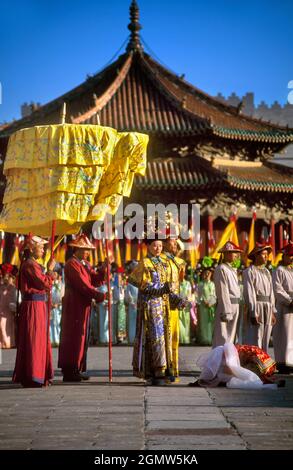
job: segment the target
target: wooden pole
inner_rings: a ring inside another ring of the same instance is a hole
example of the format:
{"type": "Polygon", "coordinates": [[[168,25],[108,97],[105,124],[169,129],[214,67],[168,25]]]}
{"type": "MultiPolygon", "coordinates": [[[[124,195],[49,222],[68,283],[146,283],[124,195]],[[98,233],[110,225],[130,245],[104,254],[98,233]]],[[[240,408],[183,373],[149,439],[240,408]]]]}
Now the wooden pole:
{"type": "Polygon", "coordinates": [[[109,382],[112,382],[112,295],[111,291],[110,272],[109,250],[108,241],[108,233],[107,216],[106,214],[105,221],[105,227],[106,247],[107,269],[107,279],[108,301],[108,322],[109,346],[108,351],[109,349],[109,382]]]}
{"type": "MultiPolygon", "coordinates": [[[[54,255],[54,243],[56,232],[56,220],[54,220],[52,221],[51,238],[51,255],[50,259],[53,259],[54,255]]],[[[65,124],[66,114],[66,102],[63,102],[60,115],[60,124],[65,124]]]]}
{"type": "MultiPolygon", "coordinates": [[[[52,220],[51,238],[50,242],[51,248],[51,254],[50,259],[51,261],[54,257],[54,244],[56,232],[56,220],[52,220]]],[[[51,313],[52,301],[51,291],[49,291],[48,296],[47,304],[48,312],[47,331],[48,339],[50,336],[50,317],[51,313]]],[[[66,103],[64,102],[61,110],[60,119],[60,124],[64,124],[65,123],[66,113],[66,103]]],[[[46,364],[48,365],[49,357],[48,352],[47,350],[46,364]]]]}
{"type": "Polygon", "coordinates": [[[66,102],[63,102],[63,103],[60,116],[60,124],[65,124],[66,114],[66,102]]]}

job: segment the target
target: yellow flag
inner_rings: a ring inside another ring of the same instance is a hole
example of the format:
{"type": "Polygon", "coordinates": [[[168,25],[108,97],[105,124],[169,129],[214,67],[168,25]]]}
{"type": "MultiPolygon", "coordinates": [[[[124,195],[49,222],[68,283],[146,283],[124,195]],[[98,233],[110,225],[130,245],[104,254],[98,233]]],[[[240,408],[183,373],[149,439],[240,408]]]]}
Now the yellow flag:
{"type": "Polygon", "coordinates": [[[60,244],[57,248],[56,254],[55,258],[56,262],[60,263],[65,264],[65,262],[67,247],[66,243],[64,243],[61,247],[60,244]]]}
{"type": "Polygon", "coordinates": [[[101,262],[104,262],[105,258],[105,254],[102,240],[100,239],[98,240],[99,244],[99,258],[101,262]]]}
{"type": "Polygon", "coordinates": [[[145,257],[147,256],[147,247],[146,243],[143,242],[141,247],[142,249],[142,256],[145,257]]]}
{"type": "Polygon", "coordinates": [[[277,254],[274,259],[272,263],[273,266],[276,267],[277,267],[279,263],[282,259],[282,252],[281,252],[277,254]]]}
{"type": "Polygon", "coordinates": [[[1,231],[0,248],[0,264],[4,263],[3,262],[3,255],[5,243],[4,234],[5,233],[1,231]]]}
{"type": "Polygon", "coordinates": [[[125,255],[125,262],[131,261],[132,257],[131,256],[131,240],[127,238],[126,238],[125,255]]]}
{"type": "Polygon", "coordinates": [[[193,235],[191,231],[190,233],[190,236],[191,248],[189,251],[189,255],[190,263],[192,268],[195,269],[199,260],[200,257],[199,242],[198,240],[197,242],[193,235]]]}
{"type": "MultiPolygon", "coordinates": [[[[45,266],[47,266],[48,261],[49,262],[51,255],[51,250],[49,246],[48,246],[45,257],[42,264],[45,266]]],[[[55,252],[55,251],[60,244],[64,237],[64,235],[60,235],[55,242],[54,245],[53,251],[55,252]]],[[[58,258],[58,260],[56,259],[57,262],[60,262],[58,258]]],[[[65,260],[64,261],[65,263],[65,260]]]]}
{"type": "Polygon", "coordinates": [[[16,244],[14,250],[10,263],[11,264],[18,267],[20,266],[19,249],[17,245],[16,244]]]}
{"type": "Polygon", "coordinates": [[[114,241],[115,251],[115,261],[118,267],[122,267],[122,265],[120,249],[119,239],[115,239],[114,241]]]}
{"type": "Polygon", "coordinates": [[[137,247],[137,251],[136,260],[139,261],[141,260],[142,249],[142,245],[141,240],[138,240],[137,247]]]}
{"type": "Polygon", "coordinates": [[[237,218],[233,217],[225,229],[220,240],[211,256],[213,258],[219,259],[220,255],[218,252],[224,246],[226,242],[231,241],[238,246],[239,246],[238,236],[237,232],[236,223],[236,219],[237,218]]]}
{"type": "Polygon", "coordinates": [[[246,262],[246,266],[248,266],[250,265],[252,261],[247,258],[247,256],[253,249],[255,245],[255,227],[256,213],[254,212],[252,217],[249,234],[247,247],[246,262]]]}
{"type": "Polygon", "coordinates": [[[196,246],[189,250],[190,254],[189,253],[191,267],[194,269],[195,269],[199,260],[200,256],[199,252],[199,248],[200,247],[196,246]]]}

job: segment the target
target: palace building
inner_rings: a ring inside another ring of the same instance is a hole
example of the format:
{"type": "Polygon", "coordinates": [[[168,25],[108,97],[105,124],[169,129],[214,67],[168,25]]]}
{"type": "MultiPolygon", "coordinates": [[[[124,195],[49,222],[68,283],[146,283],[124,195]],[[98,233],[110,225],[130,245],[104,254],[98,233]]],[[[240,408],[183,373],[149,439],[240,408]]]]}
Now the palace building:
{"type": "Polygon", "coordinates": [[[129,40],[125,52],[106,68],[69,92],[36,109],[30,114],[5,126],[0,131],[0,151],[4,158],[9,136],[18,129],[38,125],[58,123],[63,101],[67,104],[67,123],[99,124],[116,128],[120,131],[136,131],[149,134],[148,165],[145,177],[138,177],[135,181],[130,202],[147,203],[199,203],[201,207],[201,256],[208,253],[208,241],[212,238],[218,240],[231,215],[236,214],[241,243],[248,233],[253,209],[257,212],[256,230],[258,238],[265,227],[277,249],[283,245],[284,230],[293,239],[292,207],[293,169],[272,163],[272,157],[293,142],[293,129],[243,115],[241,103],[236,107],[210,96],[163,66],[144,50],[140,36],[139,11],[137,2],[132,0],[130,8],[129,40]]]}

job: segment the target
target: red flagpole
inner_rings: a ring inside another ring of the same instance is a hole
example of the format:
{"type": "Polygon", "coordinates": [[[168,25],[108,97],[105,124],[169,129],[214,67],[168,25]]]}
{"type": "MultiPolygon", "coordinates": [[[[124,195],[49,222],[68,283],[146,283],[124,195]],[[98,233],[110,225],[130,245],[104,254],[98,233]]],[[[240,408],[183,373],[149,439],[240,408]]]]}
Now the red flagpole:
{"type": "Polygon", "coordinates": [[[56,231],[56,220],[53,220],[52,224],[51,239],[50,243],[51,245],[51,254],[50,259],[53,259],[54,257],[54,243],[56,231]]]}
{"type": "Polygon", "coordinates": [[[112,322],[111,293],[110,271],[109,251],[108,240],[108,236],[107,215],[106,214],[105,221],[106,248],[107,266],[107,279],[108,301],[108,319],[109,347],[109,382],[112,382],[112,322]]]}

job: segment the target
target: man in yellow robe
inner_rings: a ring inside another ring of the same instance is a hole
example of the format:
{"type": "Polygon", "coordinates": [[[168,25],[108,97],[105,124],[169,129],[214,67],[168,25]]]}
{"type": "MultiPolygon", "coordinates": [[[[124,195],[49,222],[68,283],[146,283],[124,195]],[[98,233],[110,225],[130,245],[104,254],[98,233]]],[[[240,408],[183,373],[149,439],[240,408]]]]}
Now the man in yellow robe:
{"type": "MultiPolygon", "coordinates": [[[[180,295],[180,282],[184,277],[185,265],[186,265],[185,261],[177,256],[178,252],[178,238],[168,238],[165,242],[164,247],[164,251],[162,255],[161,254],[162,259],[168,260],[171,268],[171,278],[172,290],[176,295],[180,295]]],[[[179,371],[179,364],[178,366],[179,358],[179,313],[178,309],[171,309],[170,312],[170,323],[172,343],[172,359],[174,375],[170,377],[171,382],[178,381],[179,371]]]]}

